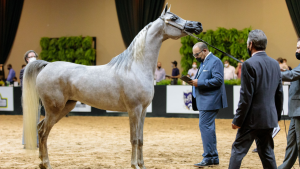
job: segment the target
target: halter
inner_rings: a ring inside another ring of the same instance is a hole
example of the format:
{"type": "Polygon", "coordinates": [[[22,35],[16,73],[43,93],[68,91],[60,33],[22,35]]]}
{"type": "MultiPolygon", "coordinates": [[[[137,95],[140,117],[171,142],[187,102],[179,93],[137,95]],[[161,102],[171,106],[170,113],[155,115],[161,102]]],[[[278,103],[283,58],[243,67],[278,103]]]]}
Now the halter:
{"type": "Polygon", "coordinates": [[[197,39],[197,40],[202,42],[209,46],[210,46],[220,52],[224,54],[238,62],[242,63],[242,62],[233,56],[217,48],[212,45],[211,45],[205,41],[197,37],[191,33],[185,30],[184,28],[187,21],[185,19],[184,22],[185,20],[184,25],[182,21],[182,23],[177,23],[176,21],[172,22],[166,21],[162,16],[158,17],[161,19],[166,23],[170,25],[179,29],[189,35],[197,39]]]}

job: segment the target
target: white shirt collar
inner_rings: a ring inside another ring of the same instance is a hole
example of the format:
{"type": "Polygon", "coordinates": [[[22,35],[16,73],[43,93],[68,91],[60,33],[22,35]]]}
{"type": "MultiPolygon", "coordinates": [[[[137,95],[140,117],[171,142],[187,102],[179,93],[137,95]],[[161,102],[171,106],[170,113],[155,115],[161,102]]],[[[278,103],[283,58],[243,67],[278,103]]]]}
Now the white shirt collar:
{"type": "Polygon", "coordinates": [[[266,52],[264,51],[258,51],[252,54],[252,56],[253,56],[258,53],[262,52],[266,52]]]}
{"type": "Polygon", "coordinates": [[[210,51],[209,53],[205,58],[203,62],[204,63],[206,59],[211,53],[210,51]]]}

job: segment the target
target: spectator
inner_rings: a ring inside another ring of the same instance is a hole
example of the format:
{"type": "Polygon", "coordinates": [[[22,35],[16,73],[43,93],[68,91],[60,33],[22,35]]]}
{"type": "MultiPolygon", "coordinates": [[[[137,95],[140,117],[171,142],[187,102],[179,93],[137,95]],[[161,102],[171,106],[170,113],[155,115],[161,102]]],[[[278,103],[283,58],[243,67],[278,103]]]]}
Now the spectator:
{"type": "Polygon", "coordinates": [[[236,74],[238,79],[241,79],[241,72],[242,64],[244,61],[243,59],[240,60],[242,63],[239,62],[238,65],[235,70],[235,74],[236,74]]]}
{"type": "Polygon", "coordinates": [[[224,63],[224,80],[228,80],[235,79],[236,77],[235,73],[235,69],[234,67],[230,65],[228,60],[225,60],[224,63]]]}
{"type": "Polygon", "coordinates": [[[283,64],[287,66],[288,68],[288,70],[292,70],[292,68],[291,67],[287,65],[287,59],[283,59],[283,64]]]}
{"type": "Polygon", "coordinates": [[[180,78],[180,72],[178,68],[177,67],[177,61],[175,61],[170,63],[172,63],[172,69],[173,67],[172,71],[172,75],[171,78],[173,79],[171,83],[173,85],[177,85],[178,78],[180,78]]]}
{"type": "Polygon", "coordinates": [[[156,82],[160,82],[160,81],[165,79],[166,74],[164,68],[161,68],[161,62],[158,62],[157,64],[157,68],[155,72],[155,78],[156,82]]]}
{"type": "Polygon", "coordinates": [[[283,60],[280,56],[277,60],[279,64],[281,70],[286,71],[284,70],[289,70],[288,66],[285,64],[283,64],[283,60]]]}
{"type": "MultiPolygon", "coordinates": [[[[24,59],[26,63],[27,64],[31,62],[36,60],[38,56],[36,52],[32,50],[30,50],[26,52],[24,58],[24,59]]],[[[20,84],[22,88],[23,75],[26,65],[24,65],[23,63],[22,68],[20,72],[20,84]]]]}
{"type": "Polygon", "coordinates": [[[12,85],[13,81],[13,77],[15,77],[15,72],[12,68],[12,65],[10,64],[9,63],[7,67],[9,71],[9,73],[7,79],[7,81],[11,83],[12,85]]]}
{"type": "Polygon", "coordinates": [[[192,67],[192,68],[188,70],[188,74],[191,79],[195,79],[195,77],[198,71],[197,66],[197,62],[193,62],[192,67]]]}

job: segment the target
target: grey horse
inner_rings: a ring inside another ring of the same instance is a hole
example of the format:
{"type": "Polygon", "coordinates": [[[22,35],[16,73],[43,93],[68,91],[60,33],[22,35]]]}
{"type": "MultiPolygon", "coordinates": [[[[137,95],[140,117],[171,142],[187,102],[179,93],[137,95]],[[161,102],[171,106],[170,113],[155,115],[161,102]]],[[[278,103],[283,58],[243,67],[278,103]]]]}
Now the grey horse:
{"type": "Polygon", "coordinates": [[[184,31],[198,34],[203,31],[201,23],[192,21],[187,21],[170,12],[166,5],[160,17],[140,31],[128,48],[122,53],[115,57],[107,65],[93,66],[85,66],[61,61],[49,63],[42,60],[38,60],[28,64],[25,70],[24,77],[23,96],[23,122],[25,134],[26,149],[36,149],[36,132],[38,132],[39,138],[39,157],[41,161],[39,168],[51,169],[47,149],[47,139],[50,131],[55,124],[75,107],[76,101],[80,101],[94,107],[105,110],[128,112],[130,123],[130,139],[132,146],[131,167],[136,169],[145,168],[142,149],[143,145],[143,127],[146,114],[146,109],[153,99],[154,93],[154,87],[153,83],[155,70],[159,52],[163,41],[169,39],[177,39],[187,35],[184,31]],[[39,102],[40,99],[46,111],[45,117],[36,127],[36,120],[40,105],[39,102]]]}

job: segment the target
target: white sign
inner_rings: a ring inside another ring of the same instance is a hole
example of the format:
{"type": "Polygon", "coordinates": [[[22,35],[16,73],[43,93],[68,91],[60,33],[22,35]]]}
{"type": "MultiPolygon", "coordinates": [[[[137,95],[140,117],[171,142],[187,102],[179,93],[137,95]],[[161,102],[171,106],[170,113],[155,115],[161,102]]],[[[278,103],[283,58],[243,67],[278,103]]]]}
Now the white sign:
{"type": "Polygon", "coordinates": [[[91,112],[91,106],[85,104],[78,101],[77,102],[75,108],[70,112],[91,112]]]}
{"type": "Polygon", "coordinates": [[[172,113],[191,114],[199,114],[199,111],[194,111],[192,108],[192,86],[180,85],[168,85],[167,88],[167,94],[166,101],[167,113],[172,113]]]}
{"type": "Polygon", "coordinates": [[[14,107],[13,92],[13,87],[0,87],[0,111],[14,111],[14,107]]]}
{"type": "MultiPolygon", "coordinates": [[[[146,112],[147,110],[147,113],[152,113],[152,101],[147,108],[146,112]]],[[[107,113],[123,113],[125,112],[120,112],[114,111],[106,110],[107,113]]]]}
{"type": "MultiPolygon", "coordinates": [[[[233,93],[234,102],[233,100],[234,105],[233,114],[236,114],[236,111],[238,107],[238,105],[240,98],[240,90],[241,86],[234,86],[233,93]]],[[[282,115],[288,115],[288,85],[284,85],[283,88],[284,101],[283,106],[283,110],[282,115]]]]}

